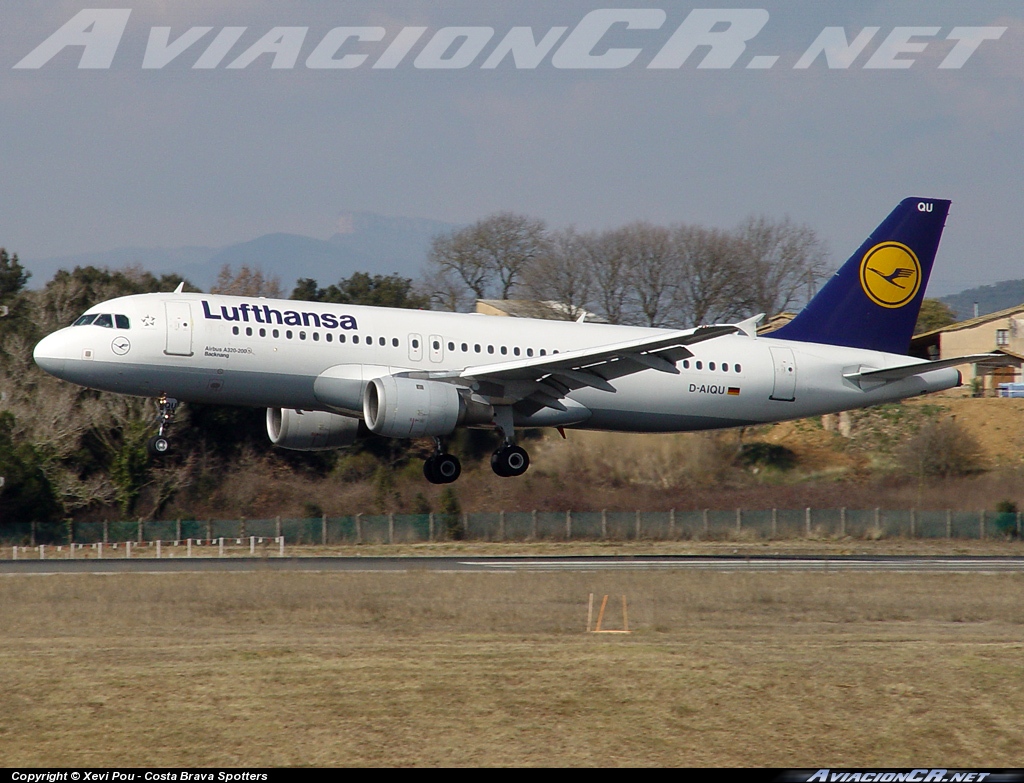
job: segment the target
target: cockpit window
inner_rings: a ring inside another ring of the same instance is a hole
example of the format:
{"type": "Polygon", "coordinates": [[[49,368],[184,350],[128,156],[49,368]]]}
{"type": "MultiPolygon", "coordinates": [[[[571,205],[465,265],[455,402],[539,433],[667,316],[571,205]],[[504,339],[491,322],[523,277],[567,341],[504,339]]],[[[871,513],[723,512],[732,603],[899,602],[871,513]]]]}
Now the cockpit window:
{"type": "Polygon", "coordinates": [[[95,314],[90,314],[88,315],[84,315],[77,319],[73,324],[73,326],[87,325],[92,323],[98,316],[95,314]]]}
{"type": "Polygon", "coordinates": [[[117,329],[129,329],[130,325],[128,317],[124,315],[118,314],[114,316],[117,329]]]}
{"type": "Polygon", "coordinates": [[[93,325],[108,328],[113,328],[113,317],[109,314],[99,314],[93,323],[93,325]]]}

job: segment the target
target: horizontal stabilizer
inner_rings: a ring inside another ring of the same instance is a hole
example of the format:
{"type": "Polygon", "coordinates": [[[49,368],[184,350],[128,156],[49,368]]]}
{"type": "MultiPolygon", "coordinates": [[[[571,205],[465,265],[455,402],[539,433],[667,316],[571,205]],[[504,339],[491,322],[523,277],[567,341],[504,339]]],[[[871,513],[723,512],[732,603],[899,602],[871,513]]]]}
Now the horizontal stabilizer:
{"type": "Polygon", "coordinates": [[[844,374],[846,379],[856,382],[863,380],[878,381],[895,381],[933,371],[961,365],[979,362],[990,362],[998,360],[1013,360],[1003,354],[986,353],[982,354],[969,355],[933,361],[924,361],[916,363],[881,369],[872,369],[854,373],[844,374]]]}

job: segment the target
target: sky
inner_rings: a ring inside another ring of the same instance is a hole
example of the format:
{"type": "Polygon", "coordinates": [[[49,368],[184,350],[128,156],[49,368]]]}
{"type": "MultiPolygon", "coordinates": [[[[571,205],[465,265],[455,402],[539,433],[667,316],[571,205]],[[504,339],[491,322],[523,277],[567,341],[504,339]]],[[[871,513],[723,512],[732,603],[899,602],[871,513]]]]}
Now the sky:
{"type": "Polygon", "coordinates": [[[1024,276],[1024,7],[1017,0],[842,2],[564,2],[329,2],[325,0],[50,0],[6,0],[0,10],[0,243],[27,260],[128,247],[220,246],[279,231],[326,238],[336,232],[340,213],[363,211],[465,224],[502,209],[537,216],[552,225],[601,230],[635,220],[731,227],[753,213],[807,224],[828,243],[837,266],[905,195],[953,199],[953,205],[929,292],[937,295],[1024,276]],[[845,45],[865,44],[842,61],[836,33],[845,45]],[[504,57],[497,56],[511,38],[521,42],[504,57]]]}

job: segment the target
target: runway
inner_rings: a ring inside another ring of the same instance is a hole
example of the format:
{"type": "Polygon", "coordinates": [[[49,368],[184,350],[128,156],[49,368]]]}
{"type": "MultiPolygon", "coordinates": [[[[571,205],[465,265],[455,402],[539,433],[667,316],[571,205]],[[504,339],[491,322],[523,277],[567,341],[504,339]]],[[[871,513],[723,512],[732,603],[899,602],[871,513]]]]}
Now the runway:
{"type": "Polygon", "coordinates": [[[524,572],[692,570],[727,572],[824,572],[1011,573],[1024,571],[1024,557],[974,556],[797,556],[775,555],[741,556],[681,556],[451,557],[409,557],[155,558],[68,560],[36,560],[0,561],[0,575],[21,575],[240,572],[484,572],[497,573],[524,572]]]}

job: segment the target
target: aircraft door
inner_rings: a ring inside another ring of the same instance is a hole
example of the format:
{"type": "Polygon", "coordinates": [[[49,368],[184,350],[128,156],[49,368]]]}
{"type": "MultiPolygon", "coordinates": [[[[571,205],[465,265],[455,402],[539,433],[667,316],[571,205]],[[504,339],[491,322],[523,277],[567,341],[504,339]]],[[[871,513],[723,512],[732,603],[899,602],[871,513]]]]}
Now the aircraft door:
{"type": "Polygon", "coordinates": [[[770,399],[782,401],[795,401],[796,375],[795,359],[792,349],[779,347],[770,347],[774,368],[774,386],[770,399]]]}
{"type": "Polygon", "coordinates": [[[430,337],[429,352],[430,360],[435,363],[443,361],[443,338],[438,335],[431,335],[430,337]]]}
{"type": "Polygon", "coordinates": [[[408,334],[409,344],[409,359],[416,362],[421,361],[423,357],[423,349],[422,336],[419,334],[408,334]]]}
{"type": "Polygon", "coordinates": [[[193,356],[192,342],[193,324],[189,302],[165,302],[167,326],[165,353],[169,355],[186,356],[193,356]]]}

